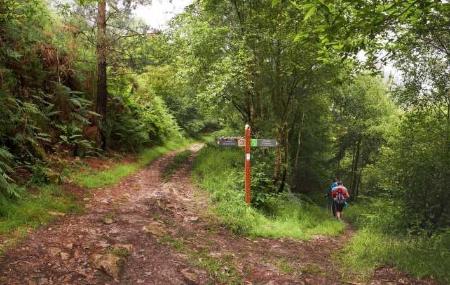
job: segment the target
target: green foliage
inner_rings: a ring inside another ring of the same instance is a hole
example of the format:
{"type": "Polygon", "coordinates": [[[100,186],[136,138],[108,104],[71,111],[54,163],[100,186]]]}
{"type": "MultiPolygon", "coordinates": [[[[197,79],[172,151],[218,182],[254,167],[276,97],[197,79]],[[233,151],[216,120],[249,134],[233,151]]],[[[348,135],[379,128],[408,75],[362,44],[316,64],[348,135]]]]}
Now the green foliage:
{"type": "Polygon", "coordinates": [[[242,184],[243,172],[242,174],[243,157],[241,151],[229,149],[222,150],[214,147],[207,147],[201,151],[195,162],[194,175],[200,186],[210,192],[210,196],[216,212],[222,222],[235,232],[252,236],[275,237],[290,237],[302,239],[307,239],[314,235],[320,234],[329,235],[338,235],[343,229],[343,225],[331,219],[325,211],[317,206],[288,194],[267,197],[263,202],[260,210],[245,205],[242,184]]]}
{"type": "Polygon", "coordinates": [[[131,151],[138,151],[147,145],[162,143],[167,140],[180,138],[181,135],[177,123],[169,111],[164,102],[158,95],[154,94],[148,82],[145,74],[138,78],[126,77],[121,81],[117,81],[111,88],[116,94],[111,101],[109,105],[110,114],[108,118],[109,145],[114,148],[131,151]]]}
{"type": "Polygon", "coordinates": [[[395,133],[397,124],[399,120],[398,112],[391,99],[385,85],[381,81],[381,79],[366,75],[361,75],[351,82],[337,89],[333,99],[334,103],[333,105],[334,129],[332,134],[335,145],[334,157],[330,160],[334,168],[334,173],[342,179],[350,190],[350,195],[356,199],[359,193],[360,184],[365,178],[366,167],[378,161],[381,148],[387,144],[387,140],[395,133]]]}
{"type": "Polygon", "coordinates": [[[407,114],[403,119],[398,138],[392,147],[396,151],[386,163],[391,163],[395,168],[391,169],[392,186],[400,193],[395,193],[403,202],[405,206],[403,210],[405,220],[408,224],[409,231],[426,231],[432,233],[450,227],[450,211],[448,207],[450,196],[448,189],[450,181],[450,139],[449,121],[441,116],[428,112],[416,112],[407,114]]]}
{"type": "Polygon", "coordinates": [[[10,182],[12,180],[8,174],[12,172],[13,170],[11,166],[12,162],[13,155],[4,148],[0,147],[0,199],[3,199],[4,197],[15,198],[19,198],[20,194],[18,189],[16,185],[10,182]]]}

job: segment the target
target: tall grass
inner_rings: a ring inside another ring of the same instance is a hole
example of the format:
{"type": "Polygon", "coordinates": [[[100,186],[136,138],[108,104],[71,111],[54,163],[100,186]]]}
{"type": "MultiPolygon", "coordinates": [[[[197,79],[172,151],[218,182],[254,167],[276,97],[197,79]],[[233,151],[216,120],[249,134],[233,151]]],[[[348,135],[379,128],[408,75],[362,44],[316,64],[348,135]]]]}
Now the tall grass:
{"type": "Polygon", "coordinates": [[[161,146],[158,146],[147,149],[140,153],[137,161],[133,163],[121,163],[113,166],[113,167],[103,170],[98,170],[92,169],[81,172],[72,171],[70,178],[73,182],[82,187],[90,189],[103,187],[116,184],[122,179],[134,173],[144,166],[147,165],[160,156],[170,151],[178,149],[188,145],[191,141],[183,139],[171,141],[161,146]]]}
{"type": "Polygon", "coordinates": [[[385,265],[394,266],[417,277],[432,277],[446,284],[450,283],[450,230],[430,237],[423,235],[410,235],[403,233],[395,233],[393,227],[399,227],[399,222],[395,220],[395,206],[386,201],[375,199],[370,201],[354,205],[347,210],[347,216],[359,229],[339,257],[344,267],[353,271],[348,273],[352,274],[359,273],[363,279],[370,276],[376,268],[385,265]]]}
{"type": "Polygon", "coordinates": [[[227,226],[236,233],[246,234],[250,236],[271,237],[288,237],[300,239],[307,239],[314,235],[336,235],[342,232],[344,227],[341,223],[331,219],[325,210],[311,203],[302,200],[291,194],[273,195],[265,201],[263,209],[258,210],[253,207],[248,207],[244,202],[244,193],[242,187],[243,169],[243,155],[241,150],[233,149],[221,149],[210,146],[203,149],[196,158],[193,175],[198,184],[209,192],[215,211],[223,224],[227,226]]]}

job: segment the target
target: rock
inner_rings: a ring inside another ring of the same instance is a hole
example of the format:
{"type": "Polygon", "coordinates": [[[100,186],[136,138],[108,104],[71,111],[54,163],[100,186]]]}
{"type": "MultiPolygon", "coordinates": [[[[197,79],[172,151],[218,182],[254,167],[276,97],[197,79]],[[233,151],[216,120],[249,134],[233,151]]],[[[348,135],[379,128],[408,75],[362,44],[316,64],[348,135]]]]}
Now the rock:
{"type": "Polygon", "coordinates": [[[61,259],[64,260],[68,260],[70,258],[70,254],[69,254],[65,252],[61,252],[60,255],[61,259]]]}
{"type": "Polygon", "coordinates": [[[39,278],[38,283],[40,285],[44,285],[49,284],[49,280],[47,278],[41,277],[43,278],[39,278]]]}
{"type": "MultiPolygon", "coordinates": [[[[28,280],[28,285],[38,285],[37,281],[33,279],[29,279],[31,280],[28,280]]],[[[6,280],[4,284],[8,284],[6,282],[6,280]]]]}
{"type": "Polygon", "coordinates": [[[74,245],[72,244],[74,243],[67,243],[66,245],[65,243],[65,248],[66,248],[70,250],[72,250],[74,245]]]}
{"type": "Polygon", "coordinates": [[[107,242],[108,241],[102,240],[98,242],[97,243],[96,245],[103,248],[107,248],[111,245],[107,242]]]}
{"type": "Polygon", "coordinates": [[[103,219],[103,223],[109,225],[109,224],[113,224],[114,222],[113,218],[109,217],[104,217],[103,219]]]}
{"type": "Polygon", "coordinates": [[[197,274],[192,272],[189,268],[185,268],[180,271],[183,276],[184,279],[187,284],[191,284],[193,285],[198,283],[198,278],[197,274]]]}
{"type": "Polygon", "coordinates": [[[118,280],[122,272],[125,261],[123,257],[120,257],[111,253],[104,254],[106,255],[95,254],[91,257],[91,261],[94,267],[97,269],[102,271],[116,280],[118,280]]]}
{"type": "Polygon", "coordinates": [[[195,216],[191,217],[186,217],[185,216],[184,221],[192,222],[196,222],[199,221],[199,217],[195,216]]]}
{"type": "Polygon", "coordinates": [[[133,245],[131,244],[117,244],[113,246],[115,247],[113,248],[123,249],[127,250],[130,254],[133,250],[133,245]]]}
{"type": "Polygon", "coordinates": [[[59,255],[62,251],[60,248],[54,247],[49,247],[48,249],[49,253],[53,256],[55,256],[59,255]]]}
{"type": "Polygon", "coordinates": [[[112,227],[109,232],[111,234],[116,234],[120,233],[120,230],[118,228],[114,227],[112,227]]]}
{"type": "Polygon", "coordinates": [[[161,223],[155,222],[153,222],[149,224],[145,226],[144,226],[142,230],[146,233],[148,233],[158,237],[161,237],[167,234],[167,232],[161,223]]]}

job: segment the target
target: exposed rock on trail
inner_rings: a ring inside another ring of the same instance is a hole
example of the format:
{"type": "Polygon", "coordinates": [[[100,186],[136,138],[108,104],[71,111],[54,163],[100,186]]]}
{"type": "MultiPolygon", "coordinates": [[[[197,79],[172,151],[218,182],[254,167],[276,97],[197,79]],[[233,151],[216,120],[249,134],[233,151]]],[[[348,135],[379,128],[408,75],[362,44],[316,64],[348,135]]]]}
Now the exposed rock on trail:
{"type": "MultiPolygon", "coordinates": [[[[208,201],[205,193],[195,190],[190,180],[190,168],[192,164],[192,157],[165,183],[161,178],[163,169],[175,155],[173,153],[159,159],[149,166],[124,180],[116,186],[96,190],[88,201],[84,214],[64,217],[49,226],[40,228],[15,248],[8,251],[0,260],[0,284],[141,284],[345,284],[330,258],[349,236],[345,235],[338,238],[319,237],[310,241],[296,241],[288,239],[250,239],[233,235],[206,213],[208,201]]],[[[427,284],[406,277],[406,284],[427,284]]],[[[195,144],[190,149],[195,154],[203,145],[195,144]]],[[[372,284],[384,284],[373,280],[372,284]]]]}

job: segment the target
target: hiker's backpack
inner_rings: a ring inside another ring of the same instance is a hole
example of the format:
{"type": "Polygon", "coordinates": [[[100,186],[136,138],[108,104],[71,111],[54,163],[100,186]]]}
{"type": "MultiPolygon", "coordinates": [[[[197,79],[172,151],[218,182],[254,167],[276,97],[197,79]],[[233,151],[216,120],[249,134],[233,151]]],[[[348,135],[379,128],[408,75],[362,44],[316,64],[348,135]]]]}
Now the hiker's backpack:
{"type": "Polygon", "coordinates": [[[337,204],[345,204],[346,200],[345,196],[344,195],[343,190],[338,188],[336,191],[337,191],[336,196],[334,199],[335,200],[337,204]]]}

